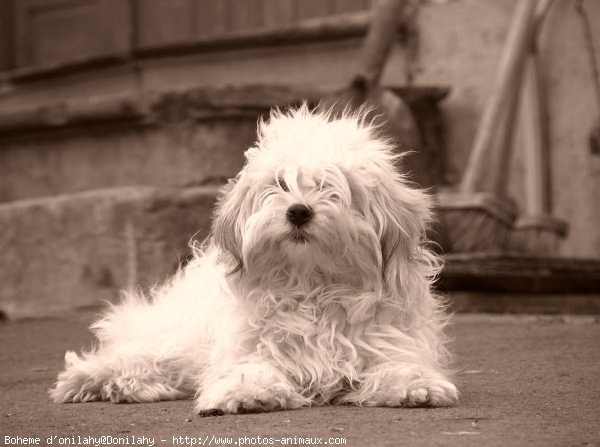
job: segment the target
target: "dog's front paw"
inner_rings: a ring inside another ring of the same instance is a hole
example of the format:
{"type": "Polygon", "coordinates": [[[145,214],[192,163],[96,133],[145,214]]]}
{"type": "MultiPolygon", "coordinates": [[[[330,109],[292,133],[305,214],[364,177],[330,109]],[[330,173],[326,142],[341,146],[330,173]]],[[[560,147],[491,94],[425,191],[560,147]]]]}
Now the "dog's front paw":
{"type": "Polygon", "coordinates": [[[450,382],[443,379],[432,379],[409,384],[406,393],[406,397],[401,406],[414,407],[431,406],[433,407],[448,406],[455,404],[458,400],[458,389],[450,382]]]}
{"type": "Polygon", "coordinates": [[[80,357],[75,352],[69,351],[65,354],[65,370],[59,374],[55,387],[49,390],[49,394],[55,403],[80,402],[87,402],[101,400],[100,389],[105,376],[101,365],[94,361],[94,357],[84,358],[80,357]]]}
{"type": "Polygon", "coordinates": [[[266,412],[284,409],[298,408],[309,403],[308,399],[304,398],[294,390],[293,385],[279,372],[267,364],[259,363],[245,363],[237,366],[227,374],[214,380],[206,379],[199,395],[196,400],[196,410],[202,415],[212,415],[221,411],[225,413],[245,413],[266,412]]]}
{"type": "MultiPolygon", "coordinates": [[[[424,385],[426,386],[413,390],[413,395],[418,392],[421,397],[426,392],[426,400],[425,398],[426,405],[437,407],[442,406],[450,406],[456,404],[459,398],[459,393],[455,385],[448,381],[443,379],[433,379],[424,385]]],[[[417,402],[417,398],[412,399],[417,402]]]]}
{"type": "Polygon", "coordinates": [[[458,402],[458,389],[440,374],[432,371],[422,370],[418,367],[408,366],[391,371],[386,371],[381,374],[383,378],[378,381],[379,386],[367,383],[359,390],[356,396],[350,395],[348,400],[368,405],[394,407],[432,407],[449,406],[458,402]],[[365,390],[371,390],[376,389],[373,393],[365,393],[365,390]]]}

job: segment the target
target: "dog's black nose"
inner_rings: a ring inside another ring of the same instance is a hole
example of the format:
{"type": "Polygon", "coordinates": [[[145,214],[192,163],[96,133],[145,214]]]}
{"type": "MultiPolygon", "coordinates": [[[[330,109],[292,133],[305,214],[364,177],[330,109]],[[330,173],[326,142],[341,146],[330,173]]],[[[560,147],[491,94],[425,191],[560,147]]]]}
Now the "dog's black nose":
{"type": "Polygon", "coordinates": [[[312,218],[313,214],[312,210],[308,207],[304,205],[300,204],[294,204],[288,208],[286,215],[288,221],[299,228],[309,222],[312,218]]]}

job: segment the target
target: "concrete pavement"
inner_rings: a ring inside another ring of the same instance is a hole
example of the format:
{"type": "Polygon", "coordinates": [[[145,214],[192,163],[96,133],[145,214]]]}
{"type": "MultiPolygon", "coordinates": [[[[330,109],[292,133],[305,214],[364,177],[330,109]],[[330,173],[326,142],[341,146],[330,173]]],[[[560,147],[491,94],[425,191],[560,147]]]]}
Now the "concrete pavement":
{"type": "Polygon", "coordinates": [[[39,440],[38,445],[46,445],[49,436],[53,445],[113,445],[117,442],[146,445],[200,445],[200,440],[215,445],[266,445],[321,443],[355,446],[440,445],[473,446],[547,445],[564,446],[600,445],[600,318],[596,316],[571,317],[501,316],[469,314],[456,315],[450,331],[454,339],[452,349],[456,355],[457,376],[462,398],[458,407],[438,409],[409,409],[329,407],[271,413],[202,418],[194,414],[191,401],[120,405],[106,403],[74,404],[52,404],[46,393],[61,368],[64,350],[90,345],[92,340],[86,328],[94,317],[93,312],[87,311],[50,319],[0,323],[0,444],[39,440]]]}

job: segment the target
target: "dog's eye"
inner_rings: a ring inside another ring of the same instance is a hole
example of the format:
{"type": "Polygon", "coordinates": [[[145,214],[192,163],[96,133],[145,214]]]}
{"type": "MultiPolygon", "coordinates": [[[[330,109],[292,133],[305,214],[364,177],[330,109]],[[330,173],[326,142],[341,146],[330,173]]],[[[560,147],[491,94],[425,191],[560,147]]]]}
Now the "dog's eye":
{"type": "Polygon", "coordinates": [[[279,178],[278,181],[279,185],[283,191],[288,192],[289,192],[289,189],[287,184],[283,178],[279,178]]]}
{"type": "Polygon", "coordinates": [[[323,191],[331,188],[332,186],[331,184],[323,182],[318,187],[319,191],[323,191]]]}

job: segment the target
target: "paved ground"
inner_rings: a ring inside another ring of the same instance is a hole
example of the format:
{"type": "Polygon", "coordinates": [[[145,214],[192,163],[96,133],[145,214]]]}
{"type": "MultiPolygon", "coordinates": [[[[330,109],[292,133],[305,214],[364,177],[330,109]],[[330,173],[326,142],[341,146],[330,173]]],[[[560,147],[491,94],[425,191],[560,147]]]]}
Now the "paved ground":
{"type": "Polygon", "coordinates": [[[94,315],[88,312],[52,319],[0,324],[0,444],[17,441],[16,436],[41,437],[40,445],[46,445],[46,437],[56,435],[52,445],[81,444],[91,441],[87,436],[110,435],[102,445],[110,445],[108,441],[144,442],[148,445],[177,445],[176,441],[204,441],[206,435],[213,446],[227,436],[235,443],[240,436],[246,445],[262,445],[255,437],[288,437],[316,442],[332,444],[336,440],[350,446],[445,445],[475,446],[546,445],[566,446],[600,445],[600,319],[596,317],[551,317],[458,315],[451,329],[455,341],[453,347],[461,371],[458,376],[462,399],[459,407],[443,409],[402,409],[330,407],[262,414],[201,418],[192,413],[191,401],[122,405],[102,403],[57,405],[50,402],[46,394],[61,366],[64,350],[91,343],[86,328],[94,315]]]}

